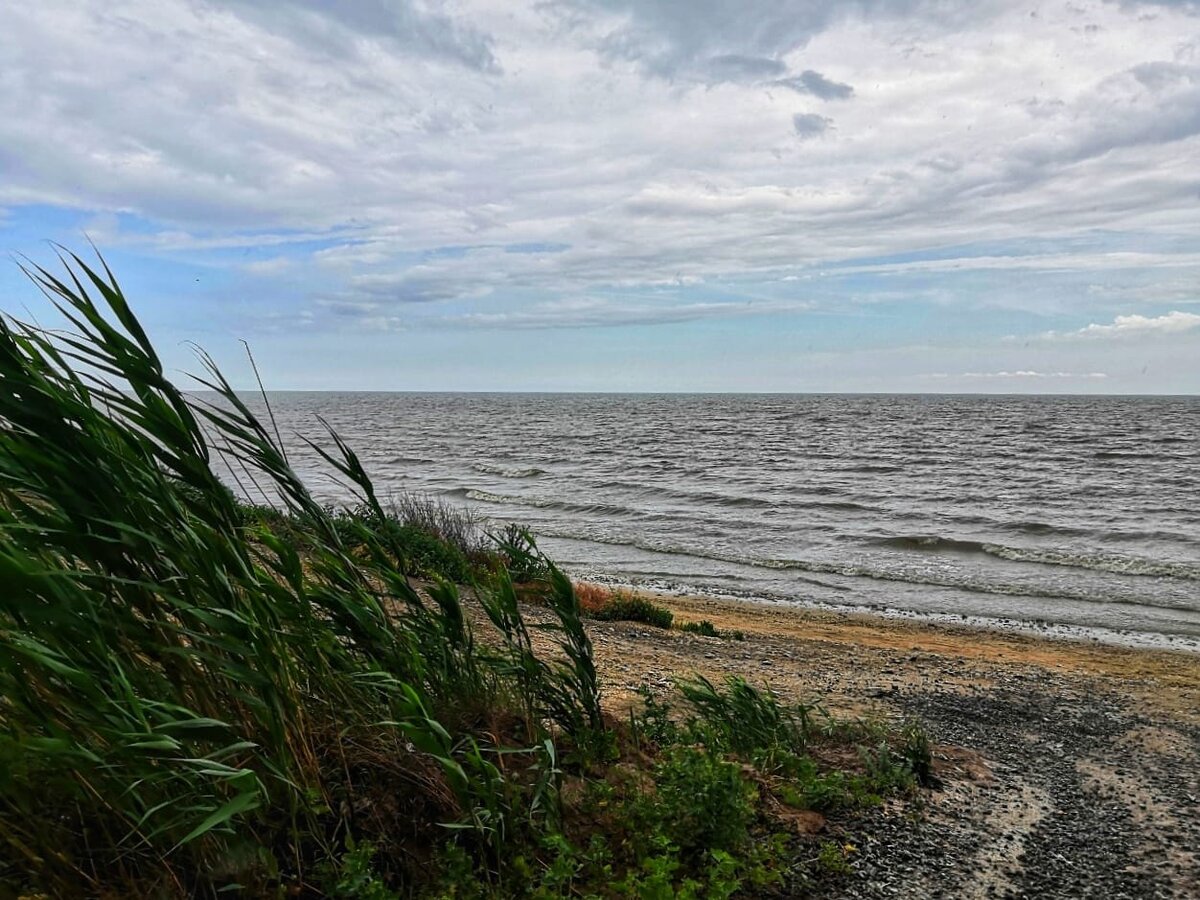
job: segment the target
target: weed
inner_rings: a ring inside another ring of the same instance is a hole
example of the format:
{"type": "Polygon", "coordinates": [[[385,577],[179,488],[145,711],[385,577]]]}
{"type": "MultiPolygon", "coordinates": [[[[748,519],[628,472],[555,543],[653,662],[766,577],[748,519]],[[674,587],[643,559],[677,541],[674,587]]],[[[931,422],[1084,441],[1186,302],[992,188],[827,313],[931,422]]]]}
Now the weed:
{"type": "Polygon", "coordinates": [[[677,743],[680,738],[680,728],[671,717],[671,707],[648,687],[643,686],[637,690],[643,701],[643,707],[640,714],[631,712],[632,731],[635,741],[640,744],[643,738],[658,747],[668,747],[677,743]]]}
{"type": "Polygon", "coordinates": [[[499,531],[488,534],[499,550],[504,566],[512,580],[519,583],[533,583],[545,581],[549,576],[550,572],[545,559],[537,550],[535,541],[528,530],[514,523],[509,523],[499,531]]]}
{"type": "Polygon", "coordinates": [[[906,722],[901,732],[901,740],[900,755],[910,771],[922,787],[938,787],[940,782],[933,772],[931,743],[927,732],[921,723],[914,720],[906,722]]]}
{"type": "Polygon", "coordinates": [[[591,618],[603,621],[627,621],[636,622],[663,629],[670,629],[673,621],[673,612],[642,597],[632,596],[618,592],[611,595],[607,603],[590,613],[591,618]]]}
{"type": "Polygon", "coordinates": [[[645,814],[653,826],[653,833],[664,835],[684,854],[715,850],[733,851],[743,847],[748,837],[748,827],[754,815],[755,788],[746,781],[739,766],[707,751],[679,746],[669,751],[654,771],[655,793],[650,801],[652,809],[645,814]]]}
{"type": "Polygon", "coordinates": [[[776,787],[777,794],[784,803],[797,809],[814,810],[824,813],[875,806],[882,802],[881,794],[889,792],[894,786],[878,781],[871,776],[839,769],[822,768],[811,756],[794,756],[786,759],[778,771],[783,780],[776,787]]]}
{"type": "Polygon", "coordinates": [[[844,846],[831,841],[823,841],[820,846],[817,861],[820,868],[829,875],[842,876],[849,874],[853,870],[849,858],[853,851],[844,846]]]}
{"type": "Polygon", "coordinates": [[[697,634],[703,636],[717,638],[720,634],[713,624],[707,620],[702,620],[698,622],[685,622],[678,625],[679,630],[689,633],[697,634]]]}
{"type": "Polygon", "coordinates": [[[717,629],[709,620],[701,620],[697,622],[686,622],[678,625],[679,630],[704,636],[722,639],[731,639],[741,641],[745,640],[745,633],[739,630],[725,631],[717,629]]]}
{"type": "Polygon", "coordinates": [[[722,690],[705,678],[699,677],[695,681],[680,683],[680,692],[694,710],[701,728],[701,737],[722,748],[747,754],[760,751],[793,753],[802,750],[806,743],[809,724],[809,710],[806,706],[785,707],[771,691],[761,691],[739,677],[728,677],[722,690]]]}
{"type": "Polygon", "coordinates": [[[328,888],[328,895],[337,900],[399,900],[399,895],[388,888],[375,871],[373,864],[377,849],[372,843],[363,843],[348,851],[341,859],[336,881],[328,888]]]}

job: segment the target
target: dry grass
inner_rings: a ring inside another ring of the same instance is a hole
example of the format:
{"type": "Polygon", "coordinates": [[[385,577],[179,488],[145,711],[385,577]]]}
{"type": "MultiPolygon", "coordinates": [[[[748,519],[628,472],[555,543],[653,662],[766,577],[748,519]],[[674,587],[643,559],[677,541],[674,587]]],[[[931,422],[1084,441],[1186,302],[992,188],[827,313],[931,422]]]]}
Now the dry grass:
{"type": "Polygon", "coordinates": [[[580,607],[584,614],[590,616],[601,612],[613,599],[617,591],[609,586],[588,582],[576,581],[573,585],[580,607]]]}

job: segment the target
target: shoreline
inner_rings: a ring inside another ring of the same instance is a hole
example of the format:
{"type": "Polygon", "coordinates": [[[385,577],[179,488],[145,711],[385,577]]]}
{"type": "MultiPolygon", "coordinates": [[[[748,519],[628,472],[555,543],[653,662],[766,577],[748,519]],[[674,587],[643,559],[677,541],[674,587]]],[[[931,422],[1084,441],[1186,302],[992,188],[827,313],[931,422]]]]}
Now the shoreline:
{"type": "MultiPolygon", "coordinates": [[[[677,652],[684,657],[695,656],[696,641],[702,647],[750,648],[764,640],[785,642],[827,652],[836,648],[859,661],[858,680],[869,674],[884,674],[914,682],[931,674],[913,664],[958,661],[970,662],[984,669],[1046,669],[1109,681],[1125,690],[1135,690],[1157,706],[1167,701],[1163,687],[1181,692],[1169,708],[1200,722],[1200,655],[1178,648],[1126,646],[1085,639],[952,622],[932,622],[919,617],[888,616],[860,610],[826,609],[701,596],[680,596],[640,590],[635,592],[673,611],[677,622],[707,619],[723,631],[742,631],[746,641],[714,639],[671,631],[662,633],[680,641],[677,652]]],[[[592,623],[593,629],[624,625],[652,638],[656,629],[630,623],[592,623]]]]}
{"type": "MultiPolygon", "coordinates": [[[[653,594],[654,602],[671,610],[677,623],[706,619],[723,631],[743,631],[745,639],[715,638],[634,623],[588,620],[606,710],[621,720],[641,701],[639,690],[667,691],[682,678],[700,674],[716,682],[738,675],[793,702],[815,703],[833,712],[897,725],[913,718],[924,722],[934,742],[934,763],[943,787],[930,793],[919,813],[887,804],[855,821],[827,825],[829,837],[858,848],[852,873],[827,896],[843,898],[1006,896],[1176,898],[1200,896],[1200,765],[1200,656],[1183,651],[1129,647],[854,613],[653,594]]],[[[541,616],[533,606],[527,612],[531,622],[541,616]]]]}
{"type": "Polygon", "coordinates": [[[1200,638],[1185,635],[1078,625],[1033,619],[995,618],[948,612],[928,613],[897,607],[876,607],[792,598],[755,596],[715,590],[710,592],[670,587],[657,587],[631,581],[623,577],[597,573],[583,573],[576,579],[626,591],[664,603],[692,600],[737,606],[742,605],[807,612],[866,617],[882,621],[909,622],[934,627],[1022,635],[1044,640],[1103,645],[1141,650],[1178,652],[1200,656],[1200,638]]]}

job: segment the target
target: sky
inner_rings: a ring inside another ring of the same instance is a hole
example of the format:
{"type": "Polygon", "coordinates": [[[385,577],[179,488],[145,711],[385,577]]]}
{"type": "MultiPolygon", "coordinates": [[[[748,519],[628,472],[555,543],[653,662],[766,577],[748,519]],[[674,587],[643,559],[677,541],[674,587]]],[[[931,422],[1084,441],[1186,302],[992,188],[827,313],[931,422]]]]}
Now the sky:
{"type": "Polygon", "coordinates": [[[48,312],[15,260],[56,265],[52,243],[104,255],[172,370],[198,371],[190,341],[210,351],[235,383],[250,385],[242,339],[251,346],[267,388],[314,390],[825,391],[1120,393],[1200,393],[1200,2],[933,0],[362,0],[347,4],[307,0],[43,0],[6,7],[0,32],[0,251],[0,311],[44,321],[48,312]]]}

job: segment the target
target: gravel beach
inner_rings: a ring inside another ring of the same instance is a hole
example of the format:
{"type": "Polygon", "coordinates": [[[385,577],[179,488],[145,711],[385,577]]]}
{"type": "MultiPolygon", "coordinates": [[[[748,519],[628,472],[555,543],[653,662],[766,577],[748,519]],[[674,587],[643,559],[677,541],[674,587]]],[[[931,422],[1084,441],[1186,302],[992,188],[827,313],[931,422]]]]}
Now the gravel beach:
{"type": "Polygon", "coordinates": [[[716,678],[736,673],[796,700],[819,701],[832,711],[893,719],[922,718],[936,742],[935,759],[943,785],[920,804],[879,808],[858,819],[829,822],[830,837],[855,846],[853,871],[821,895],[852,898],[1200,898],[1200,654],[1132,649],[872,617],[702,599],[654,597],[683,621],[707,619],[721,629],[742,630],[745,641],[708,638],[633,624],[593,622],[591,628],[608,707],[625,716],[640,686],[663,688],[694,672],[716,678]]]}

